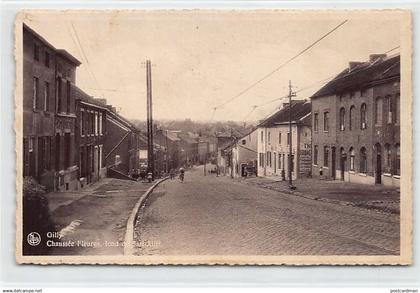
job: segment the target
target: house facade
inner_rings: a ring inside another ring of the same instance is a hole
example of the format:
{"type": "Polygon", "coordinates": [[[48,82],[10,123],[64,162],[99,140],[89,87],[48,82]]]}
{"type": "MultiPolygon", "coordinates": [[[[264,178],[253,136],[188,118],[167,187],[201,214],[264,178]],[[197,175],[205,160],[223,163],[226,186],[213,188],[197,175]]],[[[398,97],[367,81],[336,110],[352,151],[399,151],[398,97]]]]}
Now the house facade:
{"type": "Polygon", "coordinates": [[[118,114],[112,106],[107,105],[108,111],[106,112],[105,123],[106,135],[104,144],[105,162],[108,176],[124,179],[131,178],[139,174],[140,146],[140,131],[131,123],[118,114]]]}
{"type": "Polygon", "coordinates": [[[258,176],[278,176],[283,180],[289,179],[289,167],[291,170],[293,180],[299,178],[311,176],[311,105],[309,101],[303,100],[294,100],[291,107],[287,104],[283,104],[283,107],[277,112],[258,125],[257,132],[258,170],[257,172],[258,176]],[[291,118],[292,132],[290,136],[289,122],[291,118]],[[292,153],[290,158],[290,140],[292,143],[292,153]],[[291,164],[289,163],[291,158],[291,164]]]}
{"type": "Polygon", "coordinates": [[[55,48],[35,32],[27,26],[23,24],[23,92],[22,103],[23,113],[22,117],[23,127],[23,177],[29,176],[34,178],[50,190],[55,190],[54,138],[56,105],[55,100],[55,48]]]}
{"type": "Polygon", "coordinates": [[[245,177],[249,176],[256,175],[257,169],[257,141],[258,137],[257,130],[254,130],[249,133],[235,141],[231,148],[232,155],[233,173],[233,177],[245,177]]]}
{"type": "Polygon", "coordinates": [[[372,54],[367,62],[350,62],[349,66],[311,97],[313,118],[312,122],[313,142],[312,172],[315,178],[334,179],[367,184],[381,184],[391,186],[399,186],[400,164],[400,55],[388,56],[381,54],[372,54]]]}
{"type": "Polygon", "coordinates": [[[75,87],[76,103],[76,114],[78,122],[76,126],[76,142],[79,148],[78,159],[79,172],[78,176],[80,184],[82,188],[86,185],[97,181],[106,176],[106,167],[105,162],[104,147],[106,135],[106,117],[108,109],[106,107],[106,103],[102,102],[98,99],[93,98],[79,89],[75,87]]]}
{"type": "Polygon", "coordinates": [[[78,172],[75,136],[76,117],[75,110],[75,98],[73,89],[75,85],[76,69],[81,63],[67,51],[55,48],[29,27],[23,24],[23,143],[23,175],[33,177],[49,190],[66,190],[78,188],[78,172]]]}

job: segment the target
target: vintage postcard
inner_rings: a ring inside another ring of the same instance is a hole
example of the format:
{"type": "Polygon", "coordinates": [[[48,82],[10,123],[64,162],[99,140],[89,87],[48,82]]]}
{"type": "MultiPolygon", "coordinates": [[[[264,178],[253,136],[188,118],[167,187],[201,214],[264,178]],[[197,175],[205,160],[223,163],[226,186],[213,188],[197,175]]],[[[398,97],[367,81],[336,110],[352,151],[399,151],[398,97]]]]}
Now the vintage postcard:
{"type": "Polygon", "coordinates": [[[67,10],[24,10],[19,13],[15,21],[17,201],[16,224],[16,257],[19,264],[122,264],[331,265],[361,264],[376,265],[407,265],[412,263],[412,49],[411,12],[406,10],[67,10]]]}

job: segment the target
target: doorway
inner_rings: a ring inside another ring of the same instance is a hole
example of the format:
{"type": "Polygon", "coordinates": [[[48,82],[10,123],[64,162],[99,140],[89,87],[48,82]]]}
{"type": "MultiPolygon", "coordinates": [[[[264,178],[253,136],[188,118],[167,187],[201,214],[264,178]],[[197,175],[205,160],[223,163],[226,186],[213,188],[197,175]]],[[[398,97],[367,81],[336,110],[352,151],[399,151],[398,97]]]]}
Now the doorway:
{"type": "Polygon", "coordinates": [[[334,181],[336,178],[336,147],[332,147],[331,150],[331,157],[332,155],[331,162],[331,176],[334,181]]]}
{"type": "Polygon", "coordinates": [[[344,148],[341,148],[340,153],[340,178],[343,182],[345,179],[344,180],[345,173],[345,167],[346,159],[346,155],[344,151],[344,148]]]}
{"type": "Polygon", "coordinates": [[[375,184],[381,184],[382,167],[382,163],[381,148],[380,144],[376,144],[375,147],[376,157],[376,161],[375,180],[375,184]]]}

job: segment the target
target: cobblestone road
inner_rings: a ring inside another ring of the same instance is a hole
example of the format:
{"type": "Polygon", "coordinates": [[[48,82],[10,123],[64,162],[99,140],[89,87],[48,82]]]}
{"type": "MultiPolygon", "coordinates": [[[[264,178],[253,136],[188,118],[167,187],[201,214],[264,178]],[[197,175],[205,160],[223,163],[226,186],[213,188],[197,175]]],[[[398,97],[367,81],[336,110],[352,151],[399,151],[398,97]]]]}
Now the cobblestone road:
{"type": "Polygon", "coordinates": [[[164,182],[151,194],[141,211],[135,227],[135,235],[138,245],[136,253],[148,255],[156,254],[165,255],[201,255],[206,254],[231,255],[380,255],[399,254],[399,215],[380,213],[349,206],[345,206],[313,200],[259,188],[232,181],[227,177],[204,176],[200,168],[187,173],[185,182],[181,183],[177,180],[164,182]]]}

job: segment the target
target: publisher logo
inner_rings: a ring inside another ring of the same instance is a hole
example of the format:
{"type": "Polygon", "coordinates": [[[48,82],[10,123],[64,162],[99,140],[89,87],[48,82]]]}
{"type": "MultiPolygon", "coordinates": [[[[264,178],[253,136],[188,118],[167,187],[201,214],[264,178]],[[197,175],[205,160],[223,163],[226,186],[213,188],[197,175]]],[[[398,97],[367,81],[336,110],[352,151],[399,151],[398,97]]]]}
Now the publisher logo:
{"type": "Polygon", "coordinates": [[[32,232],[28,234],[27,239],[28,244],[32,246],[36,246],[40,244],[41,240],[41,237],[39,233],[35,232],[32,232]]]}

